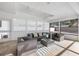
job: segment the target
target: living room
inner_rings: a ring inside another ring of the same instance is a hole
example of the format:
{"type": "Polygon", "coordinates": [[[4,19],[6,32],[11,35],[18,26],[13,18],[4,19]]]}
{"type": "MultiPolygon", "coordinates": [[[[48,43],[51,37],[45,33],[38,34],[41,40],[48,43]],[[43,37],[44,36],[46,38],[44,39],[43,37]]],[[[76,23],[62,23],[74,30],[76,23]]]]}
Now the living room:
{"type": "Polygon", "coordinates": [[[15,3],[17,2],[0,2],[0,14],[1,12],[0,19],[1,19],[0,22],[0,56],[30,56],[30,55],[35,56],[66,56],[64,55],[69,56],[69,55],[72,56],[79,56],[79,46],[78,48],[79,42],[79,38],[78,40],[79,36],[78,32],[79,26],[79,18],[77,13],[79,12],[74,9],[77,9],[77,7],[79,3],[73,2],[75,3],[67,2],[69,3],[63,2],[64,3],[58,2],[60,3],[52,2],[48,2],[50,3],[44,2],[39,2],[41,3],[35,2],[24,2],[26,3],[21,2],[15,3]]]}

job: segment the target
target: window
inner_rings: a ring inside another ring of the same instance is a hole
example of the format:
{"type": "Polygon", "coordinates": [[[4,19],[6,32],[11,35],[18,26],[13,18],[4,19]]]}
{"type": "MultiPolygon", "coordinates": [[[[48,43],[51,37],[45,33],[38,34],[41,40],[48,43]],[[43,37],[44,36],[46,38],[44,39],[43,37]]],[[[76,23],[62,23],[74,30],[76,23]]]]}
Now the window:
{"type": "Polygon", "coordinates": [[[50,23],[50,32],[53,31],[51,32],[58,31],[59,32],[60,31],[59,26],[59,22],[52,22],[54,23],[50,23]]]}
{"type": "Polygon", "coordinates": [[[78,34],[78,19],[73,19],[73,20],[61,21],[61,32],[65,32],[78,34]]]}
{"type": "Polygon", "coordinates": [[[26,21],[24,20],[20,20],[16,19],[18,20],[13,20],[13,25],[12,23],[13,26],[12,27],[13,29],[11,30],[16,31],[26,31],[26,21]]]}
{"type": "Polygon", "coordinates": [[[9,37],[10,32],[9,21],[5,20],[1,20],[0,23],[1,27],[0,25],[0,40],[4,35],[8,35],[9,37]]]}

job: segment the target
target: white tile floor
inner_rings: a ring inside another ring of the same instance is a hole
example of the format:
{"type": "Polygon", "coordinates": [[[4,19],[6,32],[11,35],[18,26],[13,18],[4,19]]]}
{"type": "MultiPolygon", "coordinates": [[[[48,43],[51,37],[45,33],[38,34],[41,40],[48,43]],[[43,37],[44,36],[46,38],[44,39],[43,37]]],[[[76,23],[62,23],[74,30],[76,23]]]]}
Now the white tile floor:
{"type": "Polygon", "coordinates": [[[68,50],[67,50],[62,54],[59,56],[79,56],[79,55],[72,52],[68,50]]]}
{"type": "Polygon", "coordinates": [[[74,42],[72,41],[64,40],[59,42],[55,41],[56,45],[57,44],[65,48],[66,48],[72,43],[74,42]]]}
{"type": "Polygon", "coordinates": [[[79,56],[78,54],[74,53],[75,52],[79,53],[79,42],[75,42],[74,44],[72,44],[73,43],[73,41],[65,40],[59,42],[55,42],[47,47],[43,47],[43,48],[38,49],[37,53],[39,56],[46,56],[47,55],[47,56],[55,56],[58,55],[59,53],[61,53],[60,56],[79,56]],[[64,49],[67,48],[69,45],[71,45],[68,49],[64,49]],[[63,50],[66,50],[63,53],[61,53],[63,50]],[[72,50],[72,51],[69,51],[68,49],[72,50]],[[62,46],[61,48],[60,46],[62,46]],[[71,52],[74,51],[74,52],[71,52]],[[54,44],[54,43],[56,43],[54,44]],[[56,44],[57,44],[57,45],[56,44]],[[72,45],[71,44],[72,44],[72,45]],[[58,46],[59,45],[59,46],[58,46]],[[62,47],[63,47],[63,48],[62,47]]]}
{"type": "Polygon", "coordinates": [[[49,45],[51,46],[41,48],[37,50],[37,54],[40,56],[47,56],[45,55],[50,56],[54,56],[61,52],[61,51],[65,49],[54,44],[49,45]]]}
{"type": "Polygon", "coordinates": [[[78,53],[79,53],[79,42],[75,42],[69,49],[78,53]]]}

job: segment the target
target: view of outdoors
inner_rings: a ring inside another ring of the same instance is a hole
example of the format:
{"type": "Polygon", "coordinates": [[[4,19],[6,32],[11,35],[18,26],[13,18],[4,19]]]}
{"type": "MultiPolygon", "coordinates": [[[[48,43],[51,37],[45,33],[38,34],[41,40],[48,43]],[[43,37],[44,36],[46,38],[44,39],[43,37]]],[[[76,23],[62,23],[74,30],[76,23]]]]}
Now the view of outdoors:
{"type": "Polygon", "coordinates": [[[78,19],[73,19],[73,20],[61,21],[61,32],[67,32],[71,33],[78,34],[78,19]]]}
{"type": "Polygon", "coordinates": [[[50,28],[52,28],[51,31],[53,30],[62,32],[66,32],[76,34],[78,34],[78,19],[74,19],[72,20],[68,20],[59,22],[55,22],[50,24],[50,28]]]}
{"type": "Polygon", "coordinates": [[[59,22],[53,22],[55,23],[50,23],[50,32],[59,31],[60,31],[59,26],[59,22]]]}
{"type": "Polygon", "coordinates": [[[8,37],[10,33],[10,30],[9,21],[3,20],[1,21],[0,22],[1,26],[0,27],[0,38],[2,38],[6,36],[8,37]]]}

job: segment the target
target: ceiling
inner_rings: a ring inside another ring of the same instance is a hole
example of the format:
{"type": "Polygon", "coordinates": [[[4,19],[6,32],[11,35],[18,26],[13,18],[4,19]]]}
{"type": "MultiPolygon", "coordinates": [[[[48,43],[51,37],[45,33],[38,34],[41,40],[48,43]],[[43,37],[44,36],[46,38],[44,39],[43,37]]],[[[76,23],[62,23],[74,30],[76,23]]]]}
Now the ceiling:
{"type": "Polygon", "coordinates": [[[26,18],[30,19],[31,17],[35,17],[45,21],[51,22],[52,21],[57,21],[69,19],[77,18],[79,14],[79,3],[75,2],[0,2],[0,19],[6,19],[19,18],[28,19],[26,18]]]}

